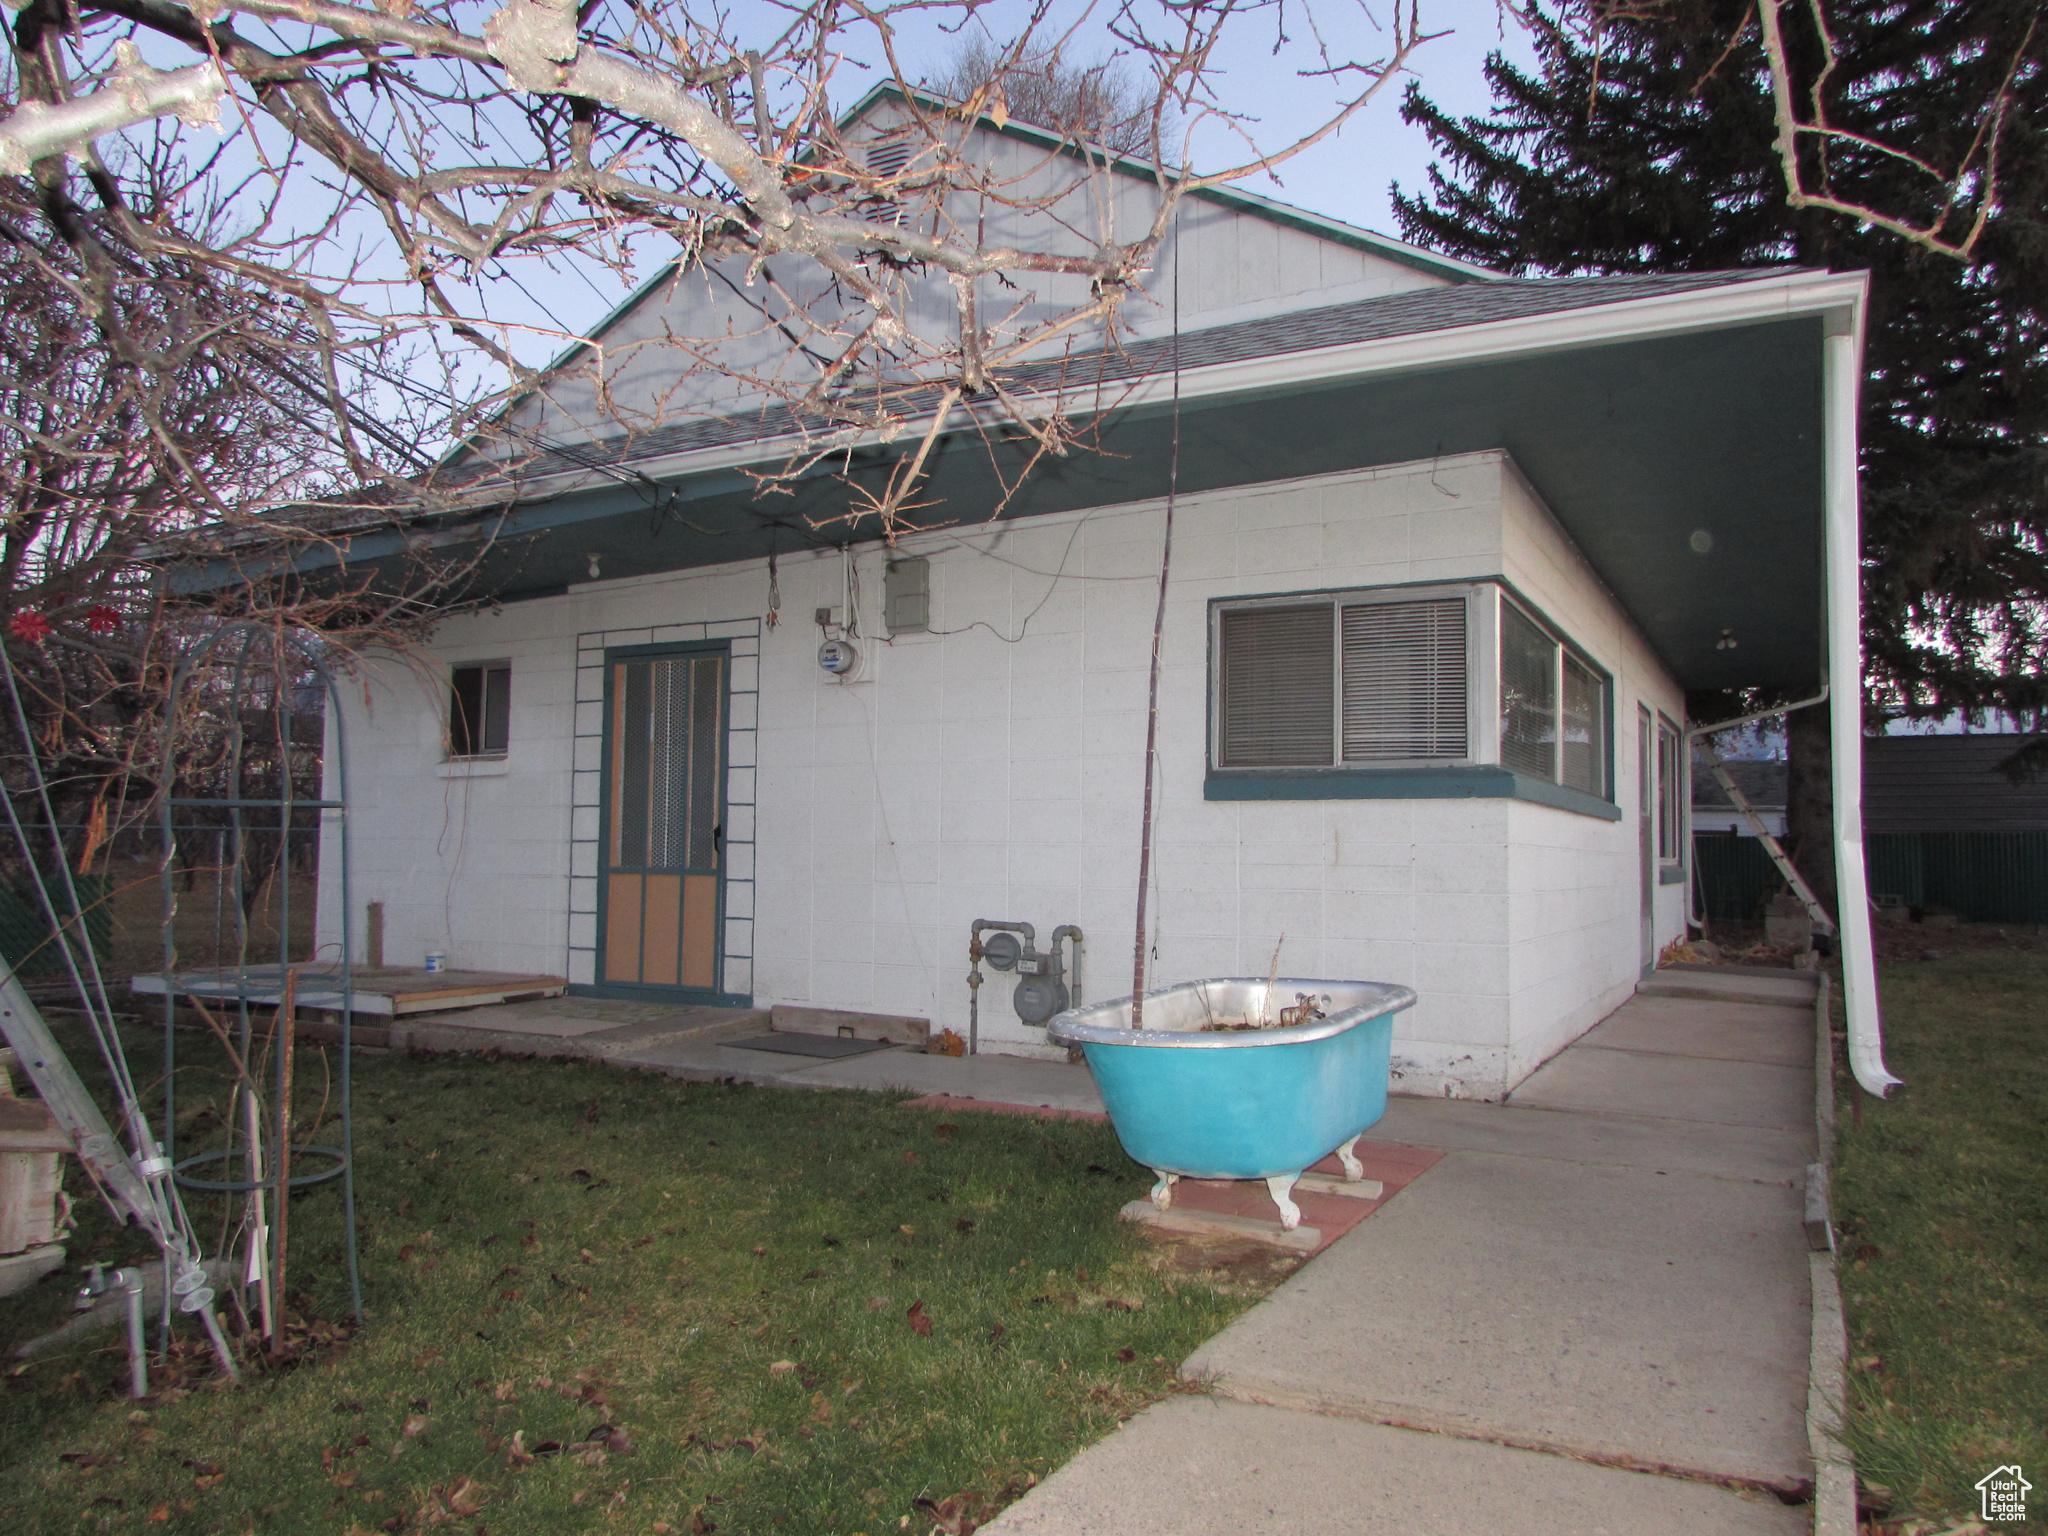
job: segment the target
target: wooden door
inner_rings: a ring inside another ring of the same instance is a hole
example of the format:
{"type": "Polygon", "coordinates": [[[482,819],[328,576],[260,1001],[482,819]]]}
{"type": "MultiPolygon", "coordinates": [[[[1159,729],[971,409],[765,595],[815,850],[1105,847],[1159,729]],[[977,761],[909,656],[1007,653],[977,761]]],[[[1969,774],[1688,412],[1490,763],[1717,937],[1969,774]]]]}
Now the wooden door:
{"type": "Polygon", "coordinates": [[[607,768],[601,953],[604,985],[701,993],[720,991],[719,934],[722,903],[724,740],[727,657],[722,653],[695,652],[611,659],[607,669],[607,768]]]}

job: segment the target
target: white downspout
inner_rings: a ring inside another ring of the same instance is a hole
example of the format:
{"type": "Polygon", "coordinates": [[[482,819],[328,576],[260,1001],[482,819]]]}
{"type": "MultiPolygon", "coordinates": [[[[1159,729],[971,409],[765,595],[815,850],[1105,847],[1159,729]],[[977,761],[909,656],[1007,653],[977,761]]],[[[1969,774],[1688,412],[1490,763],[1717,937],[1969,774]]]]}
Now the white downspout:
{"type": "Polygon", "coordinates": [[[1826,635],[1830,686],[1833,808],[1836,848],[1838,912],[1850,1065],[1858,1084],[1880,1099],[1902,1081],[1885,1069],[1864,851],[1861,806],[1863,764],[1860,615],[1860,523],[1858,473],[1859,336],[1854,331],[1824,337],[1826,635]]]}

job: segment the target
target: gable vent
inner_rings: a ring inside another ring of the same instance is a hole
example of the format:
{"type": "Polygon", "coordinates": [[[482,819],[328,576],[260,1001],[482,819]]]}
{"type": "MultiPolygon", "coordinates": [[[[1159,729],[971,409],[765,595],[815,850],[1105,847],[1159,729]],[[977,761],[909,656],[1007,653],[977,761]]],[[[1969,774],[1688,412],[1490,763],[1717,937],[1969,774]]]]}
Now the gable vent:
{"type": "MultiPolygon", "coordinates": [[[[906,141],[871,143],[865,153],[865,165],[871,176],[884,177],[898,175],[912,159],[914,146],[906,141]]],[[[873,223],[900,224],[904,208],[898,200],[877,198],[868,208],[865,215],[873,223]]]]}

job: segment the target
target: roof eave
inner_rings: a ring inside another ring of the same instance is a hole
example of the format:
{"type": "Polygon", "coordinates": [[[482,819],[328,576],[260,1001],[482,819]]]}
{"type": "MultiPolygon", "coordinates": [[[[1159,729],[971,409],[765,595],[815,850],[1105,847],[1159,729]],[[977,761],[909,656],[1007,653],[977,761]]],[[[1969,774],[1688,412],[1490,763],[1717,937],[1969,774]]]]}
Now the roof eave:
{"type": "MultiPolygon", "coordinates": [[[[1322,381],[1452,366],[1809,315],[1819,316],[1827,332],[1852,334],[1861,355],[1868,275],[1800,272],[1738,280],[1718,287],[1273,355],[1183,370],[1177,383],[1166,372],[1135,381],[1120,392],[1115,410],[1125,411],[1166,402],[1177,392],[1186,401],[1310,384],[1322,381]]],[[[637,473],[655,481],[771,464],[817,444],[814,438],[790,435],[636,461],[637,473]]],[[[520,483],[516,501],[542,500],[608,482],[610,477],[595,470],[571,469],[520,483]]],[[[858,433],[834,442],[833,452],[885,446],[880,433],[858,433]]],[[[930,428],[930,416],[907,422],[890,441],[917,441],[930,428]]],[[[945,430],[966,429],[975,421],[971,411],[957,407],[945,430]]],[[[1052,395],[1023,396],[1023,404],[1050,412],[1060,401],[1052,395]]]]}

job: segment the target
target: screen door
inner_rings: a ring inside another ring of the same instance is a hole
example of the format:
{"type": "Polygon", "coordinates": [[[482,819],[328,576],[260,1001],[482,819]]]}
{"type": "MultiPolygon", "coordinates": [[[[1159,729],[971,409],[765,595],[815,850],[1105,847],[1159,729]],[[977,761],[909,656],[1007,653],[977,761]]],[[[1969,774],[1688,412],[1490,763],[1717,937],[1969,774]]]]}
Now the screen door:
{"type": "Polygon", "coordinates": [[[708,993],[719,991],[724,714],[727,656],[700,652],[613,660],[607,670],[608,751],[604,869],[604,984],[708,993]]]}

